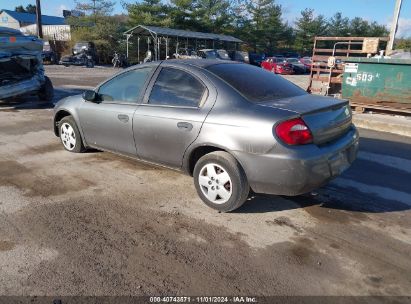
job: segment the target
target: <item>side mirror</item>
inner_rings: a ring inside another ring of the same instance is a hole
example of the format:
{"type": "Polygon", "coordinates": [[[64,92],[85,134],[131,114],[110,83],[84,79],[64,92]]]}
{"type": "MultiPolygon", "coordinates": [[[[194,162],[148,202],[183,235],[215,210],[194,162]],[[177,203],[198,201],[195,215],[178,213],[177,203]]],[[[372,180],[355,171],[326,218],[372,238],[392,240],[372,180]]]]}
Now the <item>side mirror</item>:
{"type": "Polygon", "coordinates": [[[96,92],[93,90],[87,90],[83,92],[82,96],[84,100],[92,102],[96,102],[97,96],[96,92]]]}

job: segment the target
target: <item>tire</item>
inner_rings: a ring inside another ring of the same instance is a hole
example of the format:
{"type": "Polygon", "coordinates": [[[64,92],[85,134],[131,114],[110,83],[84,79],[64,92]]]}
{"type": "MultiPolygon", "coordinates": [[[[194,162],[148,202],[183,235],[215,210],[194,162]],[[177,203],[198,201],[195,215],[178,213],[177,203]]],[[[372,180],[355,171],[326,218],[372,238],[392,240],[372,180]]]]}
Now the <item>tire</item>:
{"type": "Polygon", "coordinates": [[[87,60],[86,65],[87,68],[93,68],[94,66],[94,62],[91,60],[87,60]]]}
{"type": "Polygon", "coordinates": [[[38,93],[38,96],[40,100],[44,100],[45,101],[50,102],[53,100],[54,94],[54,89],[51,80],[50,81],[49,77],[45,76],[45,82],[38,93]]]}
{"type": "Polygon", "coordinates": [[[86,151],[83,142],[81,135],[77,126],[72,116],[66,116],[60,120],[58,125],[59,135],[61,141],[65,149],[70,152],[77,153],[81,153],[86,151]]]}
{"type": "Polygon", "coordinates": [[[195,166],[193,174],[194,178],[194,183],[198,194],[206,205],[222,212],[230,212],[240,207],[247,199],[250,189],[245,173],[241,166],[233,156],[226,152],[220,151],[216,151],[205,155],[198,160],[195,166]],[[215,194],[215,200],[212,199],[215,194]],[[227,182],[227,174],[229,179],[227,182]]]}

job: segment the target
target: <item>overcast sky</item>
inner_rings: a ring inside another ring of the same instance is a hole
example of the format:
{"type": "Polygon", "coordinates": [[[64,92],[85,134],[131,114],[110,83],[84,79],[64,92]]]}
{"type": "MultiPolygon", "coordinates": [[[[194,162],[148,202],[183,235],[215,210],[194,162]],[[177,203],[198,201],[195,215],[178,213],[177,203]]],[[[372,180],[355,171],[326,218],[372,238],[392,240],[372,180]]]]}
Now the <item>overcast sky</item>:
{"type": "MultiPolygon", "coordinates": [[[[358,16],[362,17],[370,21],[376,21],[380,23],[389,25],[392,17],[396,0],[310,0],[278,0],[276,1],[284,7],[284,18],[291,23],[299,16],[300,11],[308,7],[315,9],[317,14],[322,14],[328,17],[332,16],[335,12],[340,11],[346,16],[351,18],[358,16]]],[[[43,0],[42,10],[43,14],[62,16],[62,9],[73,9],[75,6],[74,0],[43,0]]],[[[398,37],[411,37],[411,0],[403,0],[403,5],[399,24],[398,37]]],[[[0,9],[12,9],[20,4],[25,5],[30,4],[35,4],[35,1],[25,0],[0,0],[0,9]]],[[[114,12],[119,13],[124,12],[120,2],[121,1],[117,1],[114,12]]],[[[132,1],[125,1],[128,2],[136,2],[132,1]]]]}

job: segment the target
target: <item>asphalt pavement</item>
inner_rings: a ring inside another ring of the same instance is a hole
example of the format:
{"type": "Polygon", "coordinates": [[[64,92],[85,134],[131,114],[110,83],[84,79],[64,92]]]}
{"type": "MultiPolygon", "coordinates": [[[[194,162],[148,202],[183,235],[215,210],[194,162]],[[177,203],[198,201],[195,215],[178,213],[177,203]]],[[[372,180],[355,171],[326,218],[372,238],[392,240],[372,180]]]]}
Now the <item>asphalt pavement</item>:
{"type": "MultiPolygon", "coordinates": [[[[359,156],[351,168],[329,184],[309,195],[290,197],[253,195],[242,208],[232,213],[219,213],[206,207],[197,196],[191,178],[174,171],[141,163],[121,156],[96,151],[80,154],[67,153],[52,132],[52,108],[31,97],[8,103],[0,102],[0,295],[150,295],[157,294],[180,295],[396,295],[411,296],[411,138],[360,129],[361,140],[359,156]]],[[[51,67],[47,72],[57,87],[57,98],[80,92],[86,87],[92,87],[113,72],[73,68],[51,67]]]]}

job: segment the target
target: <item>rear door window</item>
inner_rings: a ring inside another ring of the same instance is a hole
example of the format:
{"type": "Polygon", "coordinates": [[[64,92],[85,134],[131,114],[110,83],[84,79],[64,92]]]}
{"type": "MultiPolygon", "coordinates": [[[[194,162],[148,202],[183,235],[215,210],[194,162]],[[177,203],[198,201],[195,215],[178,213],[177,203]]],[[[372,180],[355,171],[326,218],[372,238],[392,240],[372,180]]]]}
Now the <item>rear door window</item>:
{"type": "Polygon", "coordinates": [[[151,92],[148,103],[155,105],[177,106],[188,107],[199,107],[206,91],[205,86],[194,76],[184,71],[178,69],[168,68],[162,68],[154,85],[151,92]]]}

